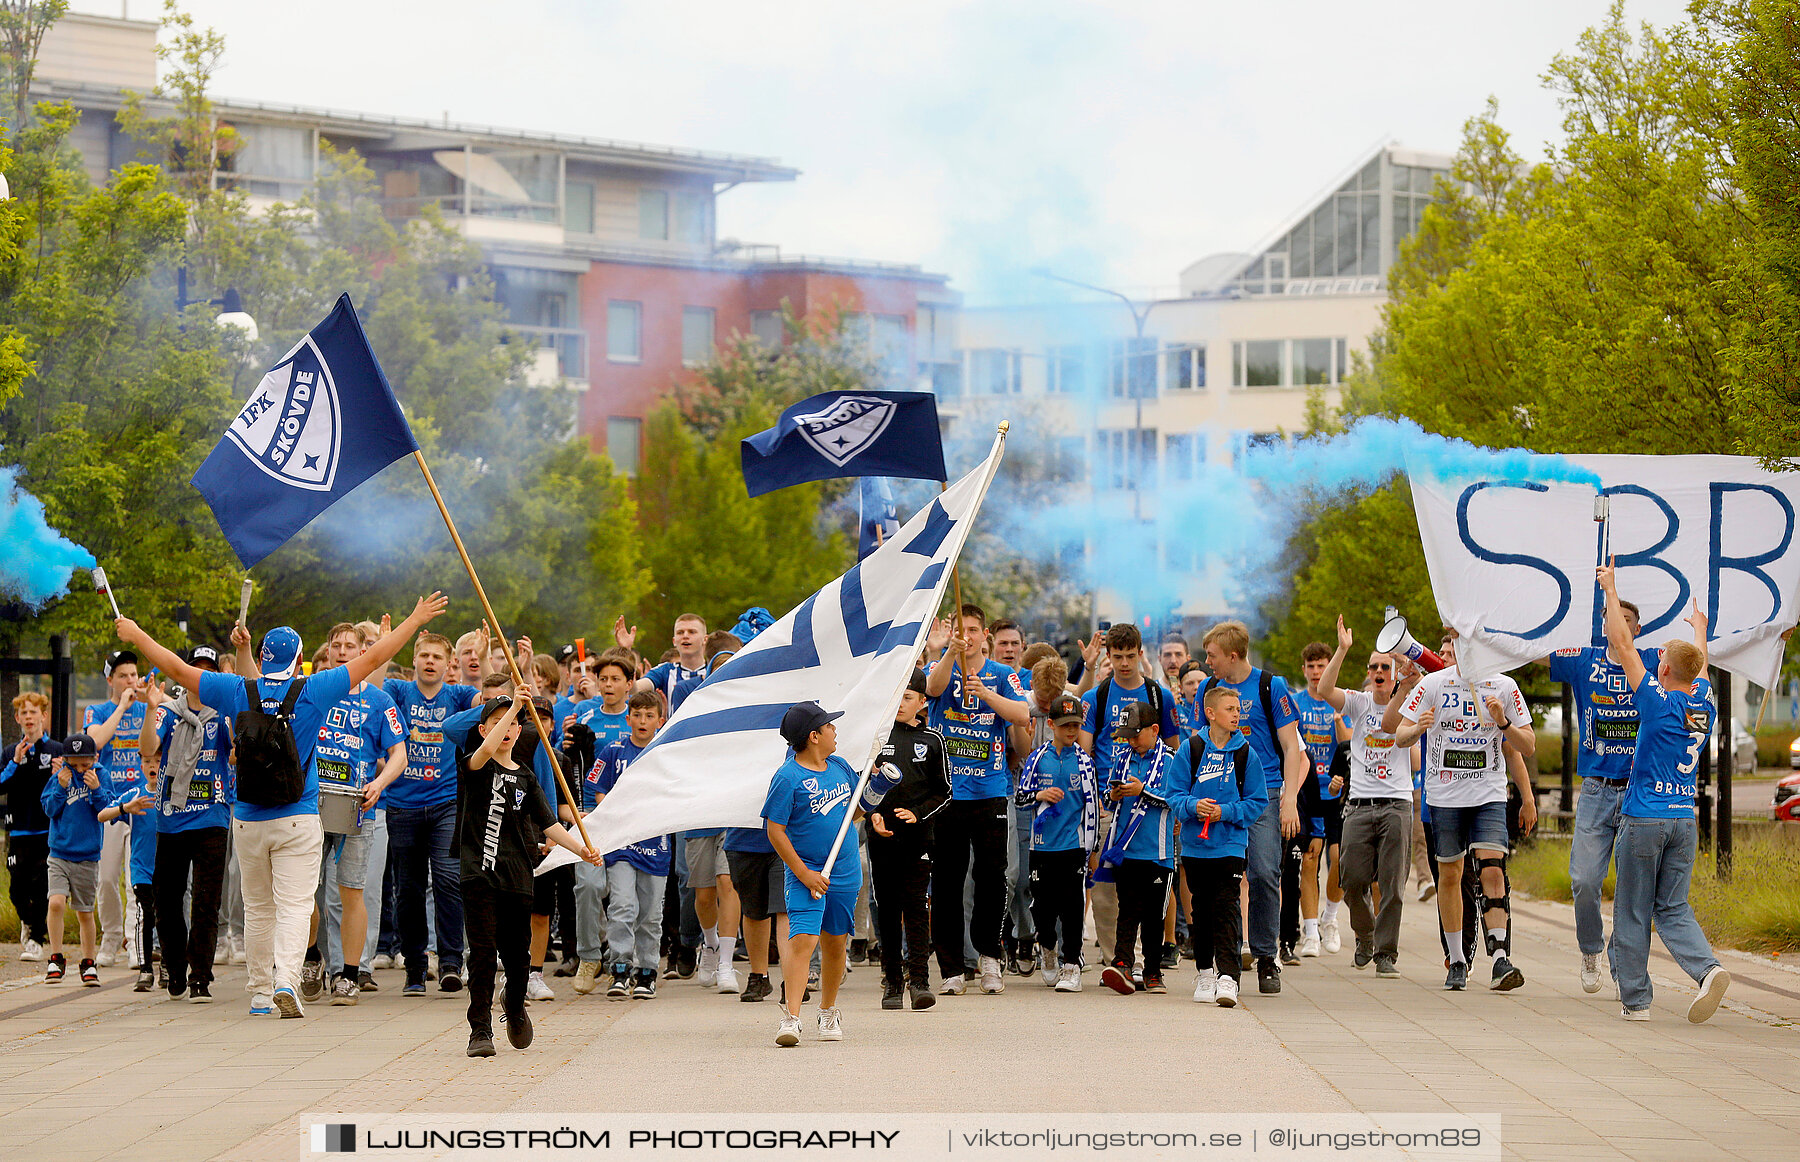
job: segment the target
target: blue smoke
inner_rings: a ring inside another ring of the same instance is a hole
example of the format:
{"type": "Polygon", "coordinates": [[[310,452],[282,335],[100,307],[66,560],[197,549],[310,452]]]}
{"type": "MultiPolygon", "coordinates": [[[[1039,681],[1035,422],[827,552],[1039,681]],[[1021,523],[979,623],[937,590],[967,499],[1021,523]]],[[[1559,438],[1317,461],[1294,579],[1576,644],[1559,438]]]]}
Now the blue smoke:
{"type": "Polygon", "coordinates": [[[91,553],[63,537],[46,523],[44,505],[18,485],[18,469],[0,466],[0,546],[4,546],[4,556],[0,558],[0,594],[36,607],[66,592],[74,569],[92,569],[97,563],[91,553]]]}

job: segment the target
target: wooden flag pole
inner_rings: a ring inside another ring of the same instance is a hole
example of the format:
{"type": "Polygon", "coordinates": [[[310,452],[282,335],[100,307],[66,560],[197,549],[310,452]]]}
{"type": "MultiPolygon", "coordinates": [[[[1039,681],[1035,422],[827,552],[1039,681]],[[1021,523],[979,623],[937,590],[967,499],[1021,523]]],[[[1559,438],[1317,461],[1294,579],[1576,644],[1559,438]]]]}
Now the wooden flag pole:
{"type": "Polygon", "coordinates": [[[585,830],[579,803],[572,793],[557,759],[555,748],[550,744],[551,735],[543,723],[533,700],[524,695],[526,685],[514,652],[503,633],[461,538],[447,509],[422,452],[416,450],[413,454],[455,545],[482,606],[488,624],[507,656],[515,687],[515,696],[523,697],[534,729],[550,760],[559,789],[572,810],[576,826],[585,847],[592,849],[592,844],[585,830]]]}

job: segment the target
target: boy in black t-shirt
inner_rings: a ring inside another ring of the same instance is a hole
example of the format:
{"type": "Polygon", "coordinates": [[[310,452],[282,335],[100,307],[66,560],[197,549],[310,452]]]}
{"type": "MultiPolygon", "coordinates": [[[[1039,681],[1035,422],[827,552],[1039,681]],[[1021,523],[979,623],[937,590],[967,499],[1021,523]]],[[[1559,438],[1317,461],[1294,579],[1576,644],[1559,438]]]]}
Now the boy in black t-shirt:
{"type": "Polygon", "coordinates": [[[497,952],[507,971],[503,1013],[511,1046],[523,1050],[532,1042],[533,1030],[524,1008],[530,946],[530,918],[539,836],[570,849],[588,863],[599,864],[602,855],[579,844],[562,826],[531,769],[516,762],[512,749],[522,733],[517,723],[519,699],[505,695],[486,702],[479,724],[482,744],[460,764],[455,848],[459,853],[468,945],[470,1058],[496,1055],[490,1022],[497,952]]]}

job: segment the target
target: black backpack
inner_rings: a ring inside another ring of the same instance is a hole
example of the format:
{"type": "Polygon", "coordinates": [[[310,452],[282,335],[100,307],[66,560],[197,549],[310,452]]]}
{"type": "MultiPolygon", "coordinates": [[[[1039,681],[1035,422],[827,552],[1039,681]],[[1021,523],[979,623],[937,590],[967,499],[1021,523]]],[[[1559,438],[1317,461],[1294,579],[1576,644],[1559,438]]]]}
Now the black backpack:
{"type": "MultiPolygon", "coordinates": [[[[1237,788],[1240,800],[1244,798],[1249,745],[1248,743],[1235,749],[1233,755],[1237,788]]],[[[1196,732],[1189,737],[1187,744],[1189,767],[1197,772],[1204,754],[1204,732],[1196,732]]]]}
{"type": "Polygon", "coordinates": [[[244,678],[249,707],[235,719],[237,782],[237,799],[252,806],[271,808],[289,806],[304,796],[305,776],[290,723],[305,677],[293,680],[277,712],[272,715],[263,711],[261,696],[254,679],[244,678]]]}
{"type": "MultiPolygon", "coordinates": [[[[1162,699],[1162,686],[1148,675],[1144,675],[1146,699],[1151,706],[1155,717],[1160,725],[1163,706],[1162,699]]],[[[1096,722],[1104,720],[1107,712],[1107,703],[1113,683],[1109,676],[1100,681],[1096,690],[1096,722]]]]}
{"type": "MultiPolygon", "coordinates": [[[[1272,705],[1272,673],[1266,669],[1260,670],[1259,695],[1270,737],[1279,758],[1284,756],[1283,745],[1278,732],[1272,705]]],[[[1300,790],[1296,811],[1305,819],[1318,813],[1319,793],[1315,778],[1311,774],[1309,761],[1309,773],[1300,790]]],[[[1217,679],[1208,676],[1197,695],[1197,703],[1204,706],[1205,696],[1217,679]]],[[[1272,797],[1278,797],[1285,775],[1278,769],[1273,784],[1275,789],[1272,797]]],[[[1243,772],[1240,764],[1239,773],[1241,796],[1243,772]]],[[[1270,779],[1265,771],[1265,782],[1270,779]]]]}

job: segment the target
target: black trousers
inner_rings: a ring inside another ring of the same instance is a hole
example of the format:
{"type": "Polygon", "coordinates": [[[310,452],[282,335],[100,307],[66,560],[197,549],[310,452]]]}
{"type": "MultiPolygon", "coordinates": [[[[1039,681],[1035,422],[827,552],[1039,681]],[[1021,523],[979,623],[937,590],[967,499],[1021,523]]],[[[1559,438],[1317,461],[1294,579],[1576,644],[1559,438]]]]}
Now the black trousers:
{"type": "Polygon", "coordinates": [[[1281,889],[1281,941],[1287,944],[1297,944],[1301,938],[1300,893],[1300,878],[1304,853],[1310,842],[1309,833],[1310,820],[1302,816],[1302,833],[1292,838],[1283,838],[1281,889]]]}
{"type": "Polygon", "coordinates": [[[932,948],[929,889],[933,870],[929,847],[871,836],[868,847],[872,887],[871,907],[875,911],[884,980],[920,988],[929,988],[929,965],[932,948]]]}
{"type": "Polygon", "coordinates": [[[152,957],[155,941],[157,907],[154,886],[150,884],[134,883],[131,888],[139,910],[138,929],[135,935],[141,960],[138,967],[141,972],[152,972],[152,957]]]}
{"type": "Polygon", "coordinates": [[[6,863],[9,876],[9,896],[21,923],[21,932],[42,944],[48,941],[47,916],[47,867],[48,835],[11,835],[7,839],[6,863]]]}
{"type": "Polygon", "coordinates": [[[1161,976],[1163,919],[1171,870],[1149,860],[1125,859],[1114,872],[1118,899],[1118,917],[1113,962],[1128,967],[1134,962],[1134,947],[1141,937],[1146,976],[1161,976]]]}
{"type": "Polygon", "coordinates": [[[1246,866],[1245,857],[1226,856],[1211,858],[1184,857],[1182,861],[1192,898],[1190,933],[1196,958],[1209,953],[1218,974],[1236,979],[1239,975],[1242,920],[1240,897],[1246,866]]]}
{"type": "Polygon", "coordinates": [[[210,827],[159,834],[153,875],[157,923],[170,989],[183,989],[189,981],[211,984],[218,931],[218,919],[227,854],[227,828],[210,827]],[[191,873],[192,903],[191,921],[183,907],[191,873]]]}
{"type": "Polygon", "coordinates": [[[1002,929],[1006,905],[1007,798],[999,797],[979,800],[951,800],[934,818],[935,847],[932,877],[932,932],[943,977],[965,975],[963,887],[973,861],[974,901],[966,932],[979,955],[997,958],[1003,956],[1002,929]]]}
{"type": "Polygon", "coordinates": [[[496,891],[485,879],[473,877],[462,882],[464,920],[468,941],[468,1022],[472,1032],[492,1033],[491,1015],[497,955],[506,972],[504,1012],[515,1015],[524,1011],[530,949],[530,919],[532,899],[531,894],[496,891]]]}
{"type": "Polygon", "coordinates": [[[1032,915],[1039,942],[1045,949],[1054,948],[1059,924],[1061,931],[1061,959],[1063,964],[1079,964],[1082,955],[1084,917],[1086,905],[1085,878],[1088,853],[1080,848],[1061,851],[1030,851],[1029,856],[1029,875],[1032,915]]]}

